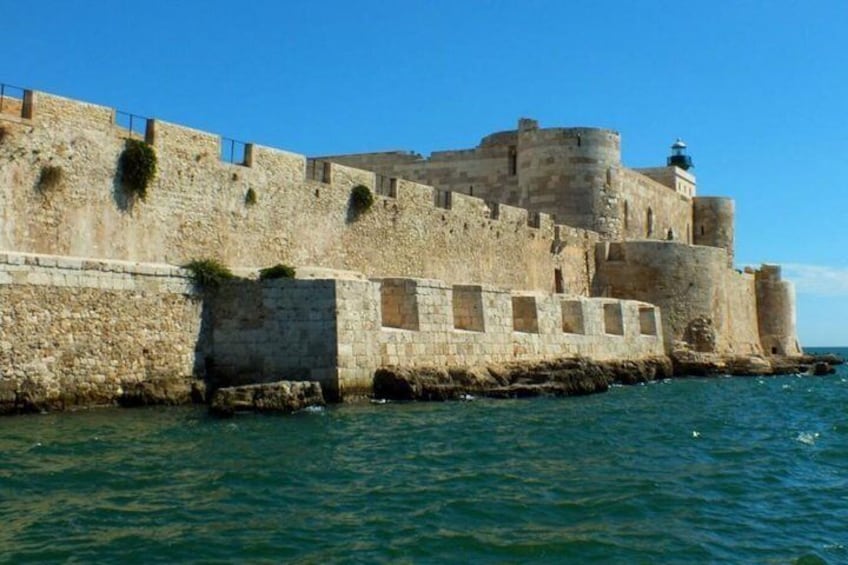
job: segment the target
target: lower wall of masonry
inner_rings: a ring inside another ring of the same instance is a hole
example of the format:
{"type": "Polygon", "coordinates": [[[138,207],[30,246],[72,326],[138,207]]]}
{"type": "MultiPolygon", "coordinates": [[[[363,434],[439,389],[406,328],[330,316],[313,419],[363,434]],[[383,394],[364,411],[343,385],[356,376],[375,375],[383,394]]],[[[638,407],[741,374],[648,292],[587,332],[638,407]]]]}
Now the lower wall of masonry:
{"type": "Polygon", "coordinates": [[[461,366],[549,359],[578,355],[599,359],[644,357],[663,353],[662,328],[657,310],[649,304],[609,299],[591,299],[534,292],[516,294],[489,286],[450,285],[441,281],[421,279],[368,280],[360,275],[331,273],[328,278],[263,281],[239,280],[225,284],[215,293],[197,294],[185,270],[169,266],[0,252],[0,404],[13,405],[20,396],[36,392],[56,407],[117,402],[127,388],[159,379],[204,379],[213,386],[284,379],[319,381],[332,400],[369,394],[375,369],[381,366],[461,366]]]}
{"type": "Polygon", "coordinates": [[[191,379],[199,371],[198,362],[203,356],[202,302],[195,295],[185,274],[181,269],[163,265],[142,265],[58,257],[0,253],[0,405],[7,407],[15,405],[22,395],[40,398],[54,408],[114,402],[131,386],[164,378],[191,379]]]}

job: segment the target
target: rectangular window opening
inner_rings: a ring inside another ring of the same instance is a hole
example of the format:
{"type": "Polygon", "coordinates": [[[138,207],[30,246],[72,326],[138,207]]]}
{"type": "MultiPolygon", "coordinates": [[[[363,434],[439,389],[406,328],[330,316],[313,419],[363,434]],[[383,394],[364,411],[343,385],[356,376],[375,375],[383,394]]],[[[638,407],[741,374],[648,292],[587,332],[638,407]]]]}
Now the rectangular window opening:
{"type": "Polygon", "coordinates": [[[640,334],[644,335],[657,336],[656,309],[652,307],[640,307],[639,312],[640,334]]]}
{"type": "Polygon", "coordinates": [[[606,334],[617,335],[624,335],[624,330],[621,303],[609,303],[604,305],[604,330],[606,334]]]}
{"type": "Polygon", "coordinates": [[[476,285],[453,285],[452,300],[454,323],[455,329],[481,332],[485,331],[484,324],[482,297],[482,290],[480,286],[476,285]]]}
{"type": "Polygon", "coordinates": [[[555,268],[554,276],[555,288],[555,293],[560,294],[564,293],[564,285],[562,269],[560,268],[555,268]]]}
{"type": "Polygon", "coordinates": [[[381,284],[381,309],[382,317],[381,326],[386,327],[419,331],[419,319],[417,299],[417,287],[413,281],[398,279],[384,279],[381,284]]]}
{"type": "Polygon", "coordinates": [[[583,311],[582,301],[576,300],[569,300],[561,302],[562,320],[562,330],[564,333],[579,334],[585,334],[583,311]]]}
{"type": "Polygon", "coordinates": [[[533,333],[538,333],[538,315],[537,311],[536,298],[531,296],[512,296],[513,323],[513,329],[518,332],[533,333]]]}
{"type": "Polygon", "coordinates": [[[515,146],[510,146],[508,152],[508,173],[511,177],[517,175],[517,150],[515,146]]]}

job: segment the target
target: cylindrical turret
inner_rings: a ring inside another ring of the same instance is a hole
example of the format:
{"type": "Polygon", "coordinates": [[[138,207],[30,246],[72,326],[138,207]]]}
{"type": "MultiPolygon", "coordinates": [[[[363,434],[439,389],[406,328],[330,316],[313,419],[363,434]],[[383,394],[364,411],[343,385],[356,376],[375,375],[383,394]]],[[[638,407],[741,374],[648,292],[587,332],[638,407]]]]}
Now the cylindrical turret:
{"type": "Polygon", "coordinates": [[[794,287],[791,282],[781,280],[781,267],[772,265],[763,265],[755,274],[758,322],[761,343],[765,352],[774,355],[798,355],[802,353],[796,334],[795,305],[795,298],[794,287]]]}
{"type": "Polygon", "coordinates": [[[617,197],[619,180],[617,173],[620,163],[620,135],[615,131],[596,128],[562,128],[540,129],[530,121],[520,123],[517,149],[520,201],[530,210],[554,213],[557,222],[581,228],[597,231],[607,238],[618,238],[620,230],[620,203],[617,197]]]}
{"type": "Polygon", "coordinates": [[[733,199],[718,197],[694,197],[693,202],[693,220],[694,224],[693,239],[693,244],[722,248],[726,250],[728,255],[728,266],[733,266],[734,254],[734,225],[735,207],[733,199]]]}

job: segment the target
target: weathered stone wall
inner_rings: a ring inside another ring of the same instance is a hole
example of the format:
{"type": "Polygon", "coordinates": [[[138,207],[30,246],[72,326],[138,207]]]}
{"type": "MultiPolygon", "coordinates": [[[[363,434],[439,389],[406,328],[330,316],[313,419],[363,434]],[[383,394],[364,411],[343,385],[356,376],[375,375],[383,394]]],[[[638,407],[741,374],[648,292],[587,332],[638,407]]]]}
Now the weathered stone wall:
{"type": "Polygon", "coordinates": [[[361,167],[384,175],[408,178],[434,186],[440,190],[474,195],[488,201],[495,201],[533,211],[554,215],[558,223],[598,232],[607,237],[618,237],[619,214],[613,178],[614,169],[620,165],[620,143],[618,132],[596,128],[539,128],[535,120],[521,119],[517,130],[500,132],[484,137],[478,147],[472,149],[434,152],[429,159],[408,160],[407,154],[395,152],[331,156],[323,158],[334,162],[361,167]]]}
{"type": "Polygon", "coordinates": [[[128,199],[116,180],[117,163],[128,131],[114,124],[112,109],[37,93],[32,120],[1,121],[8,131],[0,147],[0,248],[41,253],[181,264],[197,257],[215,256],[231,267],[259,267],[279,262],[358,271],[373,276],[425,276],[458,283],[482,281],[514,288],[553,290],[555,269],[561,269],[566,293],[587,294],[593,269],[589,259],[598,234],[566,227],[556,228],[551,218],[457,194],[441,207],[435,205],[434,188],[403,180],[397,180],[393,195],[378,197],[371,211],[354,217],[349,206],[351,188],[359,183],[377,189],[375,173],[334,164],[328,169],[329,179],[312,174],[304,156],[257,146],[250,147],[250,167],[220,161],[218,136],[158,121],[152,122],[147,134],[159,157],[159,172],[143,202],[128,199]],[[62,169],[61,182],[47,190],[39,186],[39,174],[46,164],[62,169]],[[252,206],[244,198],[251,188],[258,199],[252,206]]]}
{"type": "Polygon", "coordinates": [[[597,246],[597,269],[594,292],[605,296],[626,297],[656,304],[661,309],[665,341],[668,350],[682,345],[726,355],[762,353],[757,323],[757,304],[753,276],[727,268],[727,253],[722,249],[703,246],[690,246],[674,242],[644,241],[602,243],[597,246]],[[713,335],[708,341],[700,338],[706,332],[713,335]]]}
{"type": "Polygon", "coordinates": [[[668,239],[670,230],[674,240],[692,243],[692,197],[695,193],[695,176],[674,166],[632,170],[621,165],[620,137],[617,132],[596,128],[539,128],[534,120],[520,120],[518,130],[495,133],[483,139],[478,147],[472,149],[434,152],[428,160],[411,153],[389,152],[323,157],[332,161],[375,171],[382,175],[407,178],[433,185],[438,189],[476,195],[488,201],[496,201],[538,212],[554,214],[556,222],[597,232],[605,239],[668,239]]]}
{"type": "Polygon", "coordinates": [[[691,198],[696,195],[696,180],[693,174],[676,166],[666,166],[664,167],[638,168],[632,170],[635,172],[648,177],[680,194],[691,198]]]}
{"type": "Polygon", "coordinates": [[[795,303],[795,296],[794,287],[791,282],[781,280],[781,267],[773,265],[764,265],[755,273],[756,287],[756,298],[758,314],[758,324],[760,335],[764,350],[768,353],[779,355],[800,355],[802,352],[796,334],[795,303]]]}
{"type": "Polygon", "coordinates": [[[107,404],[119,401],[138,385],[163,380],[188,381],[202,374],[202,361],[207,345],[203,335],[202,304],[195,294],[183,270],[165,265],[147,265],[0,252],[0,412],[33,409],[65,408],[78,405],[107,404]]]}
{"type": "Polygon", "coordinates": [[[390,279],[369,281],[352,274],[327,273],[333,279],[258,281],[239,281],[226,284],[210,302],[211,350],[208,369],[214,386],[281,380],[318,380],[332,401],[371,394],[375,369],[389,365],[404,367],[429,366],[457,367],[582,356],[598,360],[641,358],[664,354],[662,327],[657,309],[651,304],[610,299],[592,299],[535,292],[518,294],[486,285],[451,285],[431,279],[390,279]],[[609,310],[617,318],[617,326],[608,322],[609,310]]]}
{"type": "Polygon", "coordinates": [[[728,266],[732,268],[735,254],[734,239],[735,213],[735,205],[733,199],[720,197],[698,197],[693,200],[693,210],[694,244],[699,245],[705,245],[724,249],[728,255],[728,266]]]}
{"type": "Polygon", "coordinates": [[[621,203],[621,234],[623,239],[651,239],[668,240],[670,230],[673,240],[692,244],[692,199],[667,187],[650,178],[632,170],[622,168],[620,172],[621,180],[619,196],[621,203]]]}
{"type": "MultiPolygon", "coordinates": [[[[407,305],[415,304],[418,314],[419,326],[417,330],[383,324],[379,336],[379,358],[382,365],[411,366],[472,366],[502,362],[551,359],[574,356],[583,356],[597,360],[616,359],[636,359],[664,353],[661,323],[657,309],[652,305],[635,301],[577,297],[543,293],[515,293],[485,285],[458,288],[436,280],[410,279],[405,287],[407,305]],[[619,330],[607,324],[605,314],[607,309],[616,313],[619,330]],[[469,304],[479,304],[479,311],[468,313],[469,304]],[[468,318],[479,318],[479,323],[468,323],[468,318]],[[567,323],[579,319],[579,324],[567,323]],[[465,305],[456,307],[459,300],[465,305]]],[[[397,281],[392,281],[390,293],[397,289],[397,281]]]]}

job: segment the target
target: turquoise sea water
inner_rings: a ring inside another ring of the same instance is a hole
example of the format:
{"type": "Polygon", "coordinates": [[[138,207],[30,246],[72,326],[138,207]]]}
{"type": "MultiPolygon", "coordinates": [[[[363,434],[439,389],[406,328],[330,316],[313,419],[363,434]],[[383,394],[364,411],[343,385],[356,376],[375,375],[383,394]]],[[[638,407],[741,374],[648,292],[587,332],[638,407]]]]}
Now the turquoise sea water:
{"type": "Polygon", "coordinates": [[[848,563],[848,370],[843,366],[834,377],[681,379],[642,386],[615,388],[606,394],[576,398],[343,406],[286,417],[243,416],[230,420],[212,420],[199,408],[107,409],[0,419],[0,562],[285,562],[290,563],[371,562],[758,563],[848,563]]]}

